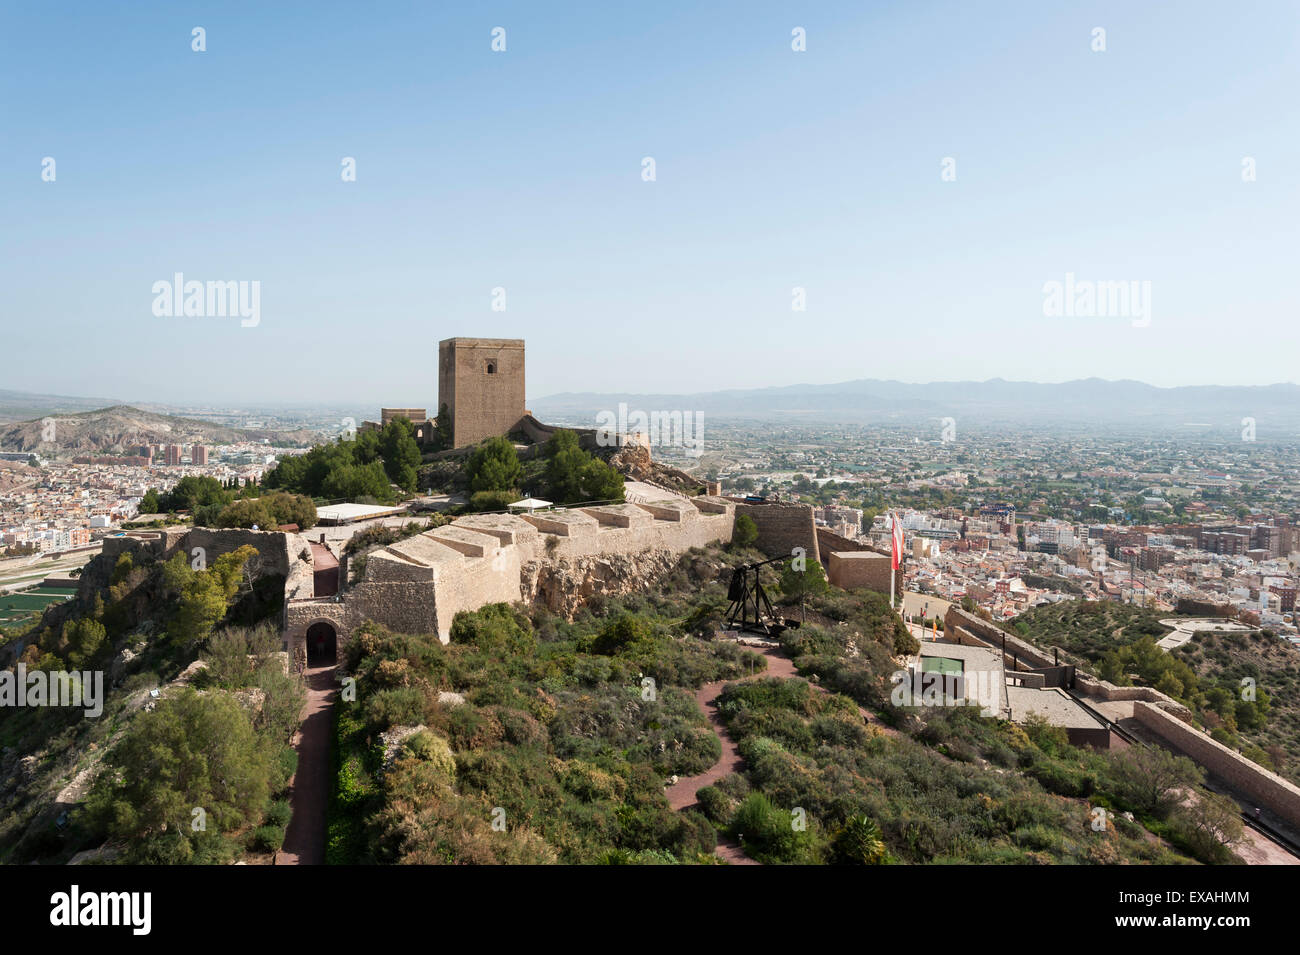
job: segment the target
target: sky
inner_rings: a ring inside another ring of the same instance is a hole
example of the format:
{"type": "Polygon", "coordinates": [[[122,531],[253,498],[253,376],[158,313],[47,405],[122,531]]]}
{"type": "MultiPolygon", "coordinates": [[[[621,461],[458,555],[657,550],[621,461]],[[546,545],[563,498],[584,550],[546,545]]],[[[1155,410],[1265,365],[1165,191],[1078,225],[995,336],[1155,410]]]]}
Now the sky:
{"type": "Polygon", "coordinates": [[[675,393],[860,379],[1060,381],[1093,376],[1166,385],[1297,381],[1300,219],[1300,8],[1293,2],[1080,2],[568,3],[2,3],[0,9],[0,388],[183,404],[305,402],[435,406],[438,340],[455,336],[525,338],[529,398],[570,391],[675,393]],[[260,282],[256,324],[231,316],[155,314],[155,282],[260,282]],[[1149,282],[1149,312],[1112,315],[1047,314],[1045,283],[1149,282]],[[505,29],[505,51],[492,50],[494,27],[505,29]],[[355,181],[343,181],[344,158],[355,159],[355,181]]]}

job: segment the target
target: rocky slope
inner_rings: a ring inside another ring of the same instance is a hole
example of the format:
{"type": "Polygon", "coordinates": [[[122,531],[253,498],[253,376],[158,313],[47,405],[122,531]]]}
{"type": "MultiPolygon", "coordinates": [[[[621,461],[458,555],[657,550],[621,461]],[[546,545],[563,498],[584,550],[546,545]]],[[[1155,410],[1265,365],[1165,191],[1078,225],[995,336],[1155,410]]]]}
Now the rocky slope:
{"type": "Polygon", "coordinates": [[[23,451],[41,450],[44,454],[119,453],[145,444],[228,444],[269,440],[272,444],[294,445],[314,442],[319,437],[310,431],[281,432],[258,429],[237,429],[202,421],[147,412],[128,406],[120,405],[82,413],[58,415],[0,426],[0,449],[23,451]]]}

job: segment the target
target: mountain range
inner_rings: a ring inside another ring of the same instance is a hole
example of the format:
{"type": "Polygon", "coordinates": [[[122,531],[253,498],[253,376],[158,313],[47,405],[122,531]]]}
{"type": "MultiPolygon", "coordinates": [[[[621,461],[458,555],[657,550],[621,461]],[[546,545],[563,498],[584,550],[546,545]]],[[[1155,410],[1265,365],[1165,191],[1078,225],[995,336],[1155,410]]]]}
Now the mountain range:
{"type": "Polygon", "coordinates": [[[630,409],[693,411],[719,418],[760,421],[868,423],[890,421],[919,424],[948,416],[971,423],[1001,424],[1034,423],[1112,424],[1135,428],[1241,430],[1243,418],[1254,418],[1260,433],[1291,437],[1300,426],[1300,386],[1290,383],[1255,386],[1190,386],[1162,388],[1136,381],[1090,378],[1060,383],[1035,383],[1000,380],[918,383],[868,379],[825,385],[806,384],[740,390],[704,391],[688,394],[563,393],[530,400],[530,410],[540,418],[592,419],[599,411],[616,411],[621,401],[630,409]]]}

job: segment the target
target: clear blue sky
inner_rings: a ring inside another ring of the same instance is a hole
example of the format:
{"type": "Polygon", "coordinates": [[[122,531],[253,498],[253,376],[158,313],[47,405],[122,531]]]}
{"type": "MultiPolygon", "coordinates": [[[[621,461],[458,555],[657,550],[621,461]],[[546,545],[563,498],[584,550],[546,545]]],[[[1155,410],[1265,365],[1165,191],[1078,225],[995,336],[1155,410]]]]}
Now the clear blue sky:
{"type": "Polygon", "coordinates": [[[938,3],[749,3],[554,4],[314,3],[4,3],[0,17],[0,254],[0,388],[189,403],[340,399],[372,405],[435,404],[437,340],[454,335],[526,338],[530,397],[571,390],[672,392],[882,377],[906,380],[1135,378],[1161,385],[1293,381],[1300,337],[1300,60],[1295,2],[938,3]],[[261,281],[261,324],[243,329],[237,319],[154,317],[152,284],[180,271],[189,279],[261,281]],[[1042,285],[1072,272],[1081,279],[1151,281],[1152,320],[1044,317],[1042,285]],[[807,312],[790,311],[792,286],[807,288],[807,312]],[[1241,157],[1256,158],[1258,182],[1241,182],[1241,157]],[[356,157],[357,182],[340,181],[342,157],[356,157]],[[641,181],[641,157],[656,158],[657,182],[641,181]],[[807,29],[807,53],[790,50],[793,27],[807,29]],[[507,52],[490,51],[494,26],[507,29],[507,52]],[[191,51],[192,27],[206,28],[207,52],[191,51]],[[957,181],[940,181],[940,161],[956,158],[957,181]],[[507,288],[507,311],[490,310],[495,286],[507,288]],[[44,156],[56,158],[57,181],[40,180],[44,156]],[[1106,53],[1090,51],[1095,26],[1106,28],[1106,53]]]}

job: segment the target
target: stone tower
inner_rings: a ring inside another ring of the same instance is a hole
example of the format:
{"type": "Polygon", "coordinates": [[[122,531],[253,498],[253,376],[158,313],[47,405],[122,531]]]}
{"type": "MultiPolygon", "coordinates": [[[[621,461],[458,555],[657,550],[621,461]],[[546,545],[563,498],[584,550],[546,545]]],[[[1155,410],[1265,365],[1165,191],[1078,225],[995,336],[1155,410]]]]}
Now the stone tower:
{"type": "Polygon", "coordinates": [[[439,343],[439,410],[445,404],[451,417],[454,448],[473,445],[489,437],[507,434],[515,428],[525,413],[525,391],[524,340],[514,339],[449,338],[439,343]]]}

